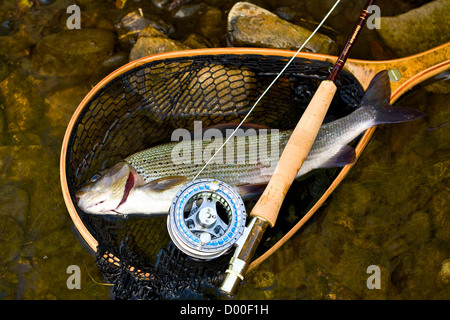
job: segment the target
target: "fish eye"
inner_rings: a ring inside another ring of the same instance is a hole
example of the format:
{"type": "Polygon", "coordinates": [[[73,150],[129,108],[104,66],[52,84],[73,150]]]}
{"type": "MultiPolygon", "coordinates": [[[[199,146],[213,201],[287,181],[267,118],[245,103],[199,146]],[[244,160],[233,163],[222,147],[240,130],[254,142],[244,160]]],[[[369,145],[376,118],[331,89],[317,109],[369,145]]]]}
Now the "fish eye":
{"type": "Polygon", "coordinates": [[[95,174],[94,174],[90,180],[91,182],[95,182],[99,180],[101,178],[101,174],[97,173],[95,174]]]}

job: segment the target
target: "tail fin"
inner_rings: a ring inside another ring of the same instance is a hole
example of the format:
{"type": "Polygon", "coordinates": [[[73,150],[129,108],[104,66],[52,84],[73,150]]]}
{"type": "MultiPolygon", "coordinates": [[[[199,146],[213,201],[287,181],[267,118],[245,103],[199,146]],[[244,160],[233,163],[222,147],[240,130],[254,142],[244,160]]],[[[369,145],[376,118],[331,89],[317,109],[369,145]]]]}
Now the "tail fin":
{"type": "Polygon", "coordinates": [[[372,108],[376,113],[376,117],[375,121],[376,125],[388,123],[397,123],[415,120],[426,116],[425,113],[415,110],[403,107],[393,107],[390,103],[391,90],[390,86],[390,82],[387,70],[383,70],[374,76],[366,91],[361,103],[362,106],[372,108]]]}

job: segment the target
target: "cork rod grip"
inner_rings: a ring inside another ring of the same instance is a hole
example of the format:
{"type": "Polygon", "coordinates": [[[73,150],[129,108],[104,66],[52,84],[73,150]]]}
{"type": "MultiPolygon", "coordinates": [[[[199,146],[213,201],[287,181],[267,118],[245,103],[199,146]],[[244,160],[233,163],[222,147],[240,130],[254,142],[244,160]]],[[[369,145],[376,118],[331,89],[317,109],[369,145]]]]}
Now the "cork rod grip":
{"type": "Polygon", "coordinates": [[[321,84],[310,102],[293,132],[288,142],[283,151],[276,168],[265,190],[249,215],[258,217],[268,222],[272,228],[275,224],[278,214],[287,192],[301,167],[309,152],[315,139],[336,91],[336,86],[333,81],[325,80],[321,84]]]}

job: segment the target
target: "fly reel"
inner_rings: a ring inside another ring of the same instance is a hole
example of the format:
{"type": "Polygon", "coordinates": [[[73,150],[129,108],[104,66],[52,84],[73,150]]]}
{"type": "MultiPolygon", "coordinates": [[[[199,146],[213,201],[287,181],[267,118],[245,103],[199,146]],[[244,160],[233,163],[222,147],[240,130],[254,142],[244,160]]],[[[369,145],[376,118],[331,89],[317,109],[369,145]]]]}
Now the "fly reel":
{"type": "Polygon", "coordinates": [[[243,233],[246,222],[246,213],[244,204],[239,194],[228,185],[223,182],[212,179],[199,179],[188,184],[176,194],[171,206],[167,222],[168,231],[171,238],[175,245],[184,253],[194,258],[202,260],[210,260],[218,257],[225,253],[233,246],[243,233]]]}

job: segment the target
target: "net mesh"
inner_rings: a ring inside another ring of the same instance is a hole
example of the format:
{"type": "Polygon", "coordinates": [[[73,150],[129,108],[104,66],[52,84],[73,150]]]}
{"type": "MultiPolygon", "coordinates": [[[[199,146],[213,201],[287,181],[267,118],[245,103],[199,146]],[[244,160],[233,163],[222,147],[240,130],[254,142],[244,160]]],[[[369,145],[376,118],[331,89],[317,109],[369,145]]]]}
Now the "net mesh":
{"type": "MultiPolygon", "coordinates": [[[[149,217],[131,216],[127,218],[89,215],[77,208],[74,193],[77,187],[97,172],[109,167],[131,154],[170,140],[171,133],[178,128],[193,130],[193,121],[202,121],[203,127],[241,121],[254,103],[288,61],[286,57],[276,56],[224,54],[174,58],[154,61],[138,66],[114,78],[100,89],[84,106],[71,132],[67,151],[66,166],[66,178],[72,200],[82,221],[99,244],[96,252],[98,265],[107,280],[114,284],[112,294],[115,299],[145,299],[214,298],[231,254],[209,262],[201,262],[191,259],[179,251],[170,241],[164,216],[149,217]]],[[[331,63],[300,58],[296,58],[251,114],[247,122],[282,129],[290,129],[295,126],[319,84],[330,74],[331,63]]],[[[281,209],[276,227],[267,232],[260,250],[270,247],[279,237],[299,220],[317,198],[321,196],[333,179],[337,171],[332,169],[319,172],[293,184],[281,209]]],[[[327,115],[337,118],[344,116],[358,106],[364,90],[352,75],[344,71],[336,83],[338,89],[327,115]]],[[[248,212],[254,204],[254,200],[246,203],[248,212]]]]}

